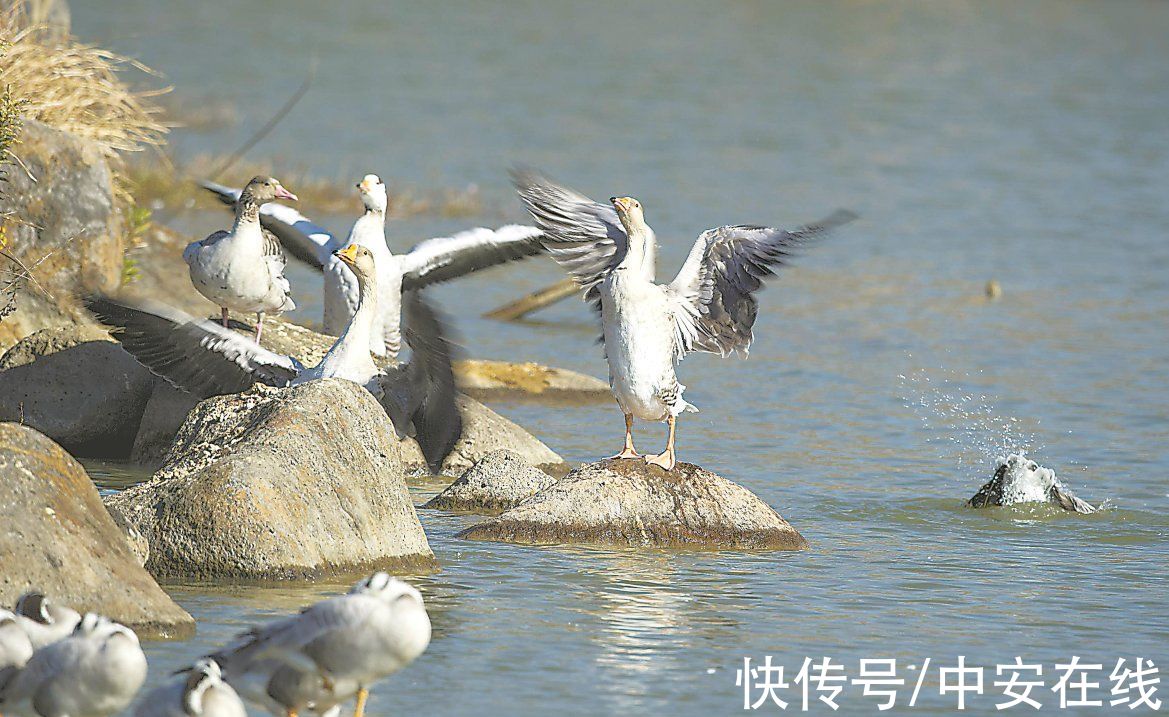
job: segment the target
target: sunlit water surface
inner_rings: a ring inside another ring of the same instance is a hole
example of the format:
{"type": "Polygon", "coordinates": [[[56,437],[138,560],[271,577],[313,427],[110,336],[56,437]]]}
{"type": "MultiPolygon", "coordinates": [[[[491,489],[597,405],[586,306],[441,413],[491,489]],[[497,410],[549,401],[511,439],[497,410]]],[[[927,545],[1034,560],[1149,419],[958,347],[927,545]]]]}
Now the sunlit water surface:
{"type": "MultiPolygon", "coordinates": [[[[420,512],[443,571],[418,578],[436,626],[433,645],[417,664],[376,688],[369,714],[727,714],[742,710],[735,668],[770,654],[792,674],[806,657],[832,656],[855,677],[858,657],[897,657],[912,688],[910,665],[1031,661],[1051,665],[1077,654],[1112,667],[1118,657],[1166,659],[1166,580],[1169,238],[1169,4],[1152,1],[681,3],[392,3],[87,1],[74,3],[75,31],[158,67],[186,100],[236,104],[239,123],[209,132],[175,131],[173,142],[183,155],[230,152],[275,111],[318,58],[316,81],[306,99],[252,155],[348,182],[370,170],[415,187],[480,187],[486,205],[481,217],[400,221],[391,232],[395,247],[467,225],[523,219],[503,172],[513,161],[534,164],[599,198],[626,192],[640,197],[661,240],[662,275],[671,275],[702,228],[729,222],[797,224],[847,205],[864,219],[803,257],[766,290],[750,360],[686,359],[680,375],[700,413],[680,421],[681,456],[748,486],[799,527],[813,548],[794,555],[516,547],[454,539],[473,518],[420,512]],[[1084,499],[1114,506],[1087,518],[1038,509],[970,511],[962,504],[991,473],[1002,434],[1019,438],[1084,499]],[[971,397],[970,414],[940,407],[937,396],[971,397]],[[990,278],[1002,283],[1003,298],[988,302],[982,288],[990,278]]],[[[605,375],[592,317],[578,301],[556,305],[531,324],[503,325],[478,319],[480,311],[559,278],[559,270],[543,259],[438,289],[473,355],[542,362],[605,375]]],[[[342,583],[268,586],[167,585],[200,624],[194,640],[150,644],[151,685],[244,628],[345,588],[342,583]]],[[[594,459],[619,448],[622,417],[612,404],[570,408],[496,405],[571,461],[594,459]]],[[[303,320],[319,319],[319,279],[300,268],[293,275],[303,320]]],[[[957,697],[937,695],[937,672],[928,677],[913,713],[948,713],[957,697]]],[[[205,234],[225,219],[163,209],[156,216],[205,234]]],[[[869,714],[873,704],[851,686],[839,700],[845,713],[869,714]]],[[[664,440],[660,426],[639,434],[645,449],[664,440]]],[[[442,487],[435,481],[414,486],[419,501],[442,487]]],[[[994,696],[967,705],[993,713],[994,696]]],[[[343,232],[351,217],[323,217],[343,232]]],[[[99,467],[103,486],[120,481],[99,467]]]]}

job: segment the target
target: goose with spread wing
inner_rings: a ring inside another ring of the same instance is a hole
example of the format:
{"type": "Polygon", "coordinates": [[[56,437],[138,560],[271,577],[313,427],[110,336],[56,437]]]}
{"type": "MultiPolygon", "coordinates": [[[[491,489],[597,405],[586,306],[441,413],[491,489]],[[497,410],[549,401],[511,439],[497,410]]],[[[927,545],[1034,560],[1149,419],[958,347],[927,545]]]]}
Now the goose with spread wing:
{"type": "MultiPolygon", "coordinates": [[[[422,288],[431,284],[455,279],[479,270],[542,253],[541,231],[532,226],[508,225],[496,229],[474,228],[446,237],[433,238],[420,243],[405,254],[393,254],[387,244],[385,234],[388,194],[384,183],[376,174],[368,174],[356,185],[364,207],[364,213],[354,224],[346,241],[340,242],[328,231],[289,207],[271,203],[260,208],[260,220],[294,255],[323,270],[325,277],[323,295],[323,328],[325,333],[336,335],[342,331],[356,310],[358,289],[355,277],[345,264],[336,260],[332,252],[349,244],[359,244],[374,253],[378,267],[380,313],[370,335],[370,350],[377,356],[396,356],[400,346],[401,292],[422,288]]],[[[240,192],[211,182],[202,185],[228,204],[236,204],[240,192]]]]}
{"type": "Polygon", "coordinates": [[[277,199],[297,200],[296,196],[287,190],[273,177],[256,176],[243,189],[236,207],[236,217],[232,230],[220,230],[199,241],[193,242],[184,249],[183,258],[189,267],[192,284],[201,294],[221,308],[223,327],[228,327],[229,310],[257,313],[256,340],[261,338],[264,313],[278,313],[295,309],[288,282],[283,273],[287,262],[277,237],[261,227],[259,217],[262,206],[277,199]]]}
{"type": "Polygon", "coordinates": [[[724,226],[701,233],[676,278],[668,285],[654,283],[655,234],[645,221],[642,205],[633,197],[613,197],[606,207],[531,170],[515,170],[512,177],[520,197],[544,233],[548,252],[586,291],[585,297],[600,311],[611,388],[625,416],[625,445],[615,459],[638,459],[632,435],[634,419],[667,422],[669,431],[665,452],[643,459],[668,471],[676,465],[675,426],[679,413],[698,410],[683,399],[684,386],[678,382],[674,366],[689,353],[700,351],[726,356],[739,350],[745,356],[751,344],[758,305],[754,294],[777,265],[783,265],[794,249],[857,217],[852,212],[840,210],[820,222],[793,231],[748,225],[724,226]]]}
{"type": "Polygon", "coordinates": [[[416,291],[408,293],[405,304],[406,338],[413,355],[408,363],[384,369],[374,362],[369,352],[369,340],[377,310],[377,274],[373,253],[358,245],[350,245],[336,254],[356,275],[360,290],[357,310],[344,331],[318,364],[308,368],[293,357],[269,351],[248,338],[165,305],[154,303],[134,306],[101,297],[88,297],[87,306],[112,332],[121,345],[143,365],[178,388],[200,397],[241,392],[256,383],[279,387],[302,384],[316,379],[342,378],[365,386],[385,408],[400,438],[410,434],[411,427],[428,464],[435,475],[463,432],[457,404],[452,361],[453,348],[441,319],[416,291]]]}

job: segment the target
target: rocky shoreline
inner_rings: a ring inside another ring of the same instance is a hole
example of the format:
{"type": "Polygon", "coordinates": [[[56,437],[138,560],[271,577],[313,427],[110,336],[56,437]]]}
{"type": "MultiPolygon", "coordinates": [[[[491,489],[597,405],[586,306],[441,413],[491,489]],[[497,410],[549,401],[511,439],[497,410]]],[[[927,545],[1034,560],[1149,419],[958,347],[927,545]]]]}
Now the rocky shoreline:
{"type": "MultiPolygon", "coordinates": [[[[165,302],[199,317],[215,310],[188,285],[179,255],[188,238],[155,225],[130,252],[104,158],[65,133],[30,122],[27,160],[43,179],[36,187],[15,177],[0,209],[38,221],[11,234],[8,250],[32,259],[49,250],[63,270],[53,275],[52,295],[26,292],[0,332],[0,486],[0,505],[10,519],[0,533],[6,568],[0,578],[0,605],[33,587],[63,602],[102,612],[153,637],[185,637],[195,628],[192,618],[162,591],[155,579],[234,582],[315,579],[377,569],[422,574],[439,568],[405,481],[427,465],[414,439],[398,437],[381,406],[359,385],[331,378],[283,390],[264,387],[201,401],[148,372],[76,305],[75,297],[91,290],[165,302]],[[102,499],[76,457],[127,460],[155,472],[149,480],[102,499]],[[127,258],[141,271],[130,284],[120,280],[127,258]]],[[[593,377],[532,363],[468,360],[455,365],[464,435],[443,464],[443,474],[461,476],[422,508],[487,515],[491,518],[461,533],[463,538],[537,544],[587,543],[624,546],[754,550],[803,549],[808,543],[782,517],[747,490],[698,467],[682,464],[670,475],[637,461],[593,463],[574,470],[538,438],[476,400],[524,400],[566,405],[611,400],[607,384],[593,377]]],[[[263,346],[312,365],[335,339],[277,317],[267,320],[263,346]]]]}

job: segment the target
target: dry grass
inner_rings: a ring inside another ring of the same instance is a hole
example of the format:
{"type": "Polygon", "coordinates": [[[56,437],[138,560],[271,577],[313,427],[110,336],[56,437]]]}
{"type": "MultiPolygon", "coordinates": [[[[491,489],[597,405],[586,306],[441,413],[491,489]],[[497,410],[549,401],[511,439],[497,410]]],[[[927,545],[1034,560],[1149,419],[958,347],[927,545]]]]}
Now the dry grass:
{"type": "Polygon", "coordinates": [[[95,141],[113,159],[119,152],[131,152],[163,143],[167,127],[161,120],[161,111],[153,99],[170,88],[141,91],[132,89],[118,74],[130,67],[152,75],[151,70],[137,62],[100,48],[60,36],[59,31],[38,25],[27,25],[28,18],[20,3],[0,12],[0,38],[10,45],[0,70],[0,87],[8,86],[16,96],[27,98],[23,116],[95,141]]]}

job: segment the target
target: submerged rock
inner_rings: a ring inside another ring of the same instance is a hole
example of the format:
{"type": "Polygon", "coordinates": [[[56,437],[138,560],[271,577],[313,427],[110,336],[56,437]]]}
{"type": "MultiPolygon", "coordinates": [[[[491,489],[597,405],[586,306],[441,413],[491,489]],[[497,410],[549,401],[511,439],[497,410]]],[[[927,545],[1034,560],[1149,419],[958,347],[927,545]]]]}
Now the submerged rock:
{"type": "Polygon", "coordinates": [[[670,473],[636,460],[609,460],[584,465],[498,517],[460,532],[462,538],[532,544],[564,544],[579,543],[630,546],[692,547],[720,549],[799,550],[808,547],[807,541],[771,507],[745,488],[694,465],[680,462],[670,473]]]}
{"type": "Polygon", "coordinates": [[[140,564],[123,533],[105,509],[97,491],[84,469],[55,443],[33,429],[11,423],[0,423],[0,508],[3,517],[0,526],[0,604],[11,605],[20,594],[33,589],[44,593],[56,602],[79,610],[99,612],[149,635],[187,636],[194,630],[194,619],[168,597],[140,564]]]}
{"type": "Polygon", "coordinates": [[[364,388],[347,381],[332,379],[281,390],[260,386],[242,394],[203,400],[186,419],[155,478],[107,499],[107,504],[145,537],[150,547],[146,566],[153,574],[167,577],[256,579],[318,576],[378,568],[402,572],[433,568],[436,564],[405,485],[398,441],[382,408],[364,388]]]}
{"type": "Polygon", "coordinates": [[[611,391],[607,383],[595,377],[561,368],[551,367],[531,362],[518,363],[494,360],[471,359],[456,362],[455,369],[460,389],[479,400],[506,399],[575,404],[611,400],[611,391]]]}
{"type": "Polygon", "coordinates": [[[522,457],[509,450],[497,450],[489,453],[464,472],[462,476],[422,507],[426,508],[494,515],[514,507],[539,491],[555,483],[556,479],[526,462],[522,457]]]}
{"type": "Polygon", "coordinates": [[[1003,506],[1025,503],[1049,503],[1068,511],[1086,514],[1095,512],[1097,508],[1075,496],[1051,469],[1042,466],[1020,454],[1011,454],[1005,459],[1001,459],[993,477],[966,504],[971,507],[1003,506]]]}
{"type": "Polygon", "coordinates": [[[106,458],[124,458],[129,457],[143,411],[154,387],[155,378],[111,340],[106,332],[95,327],[70,326],[41,330],[24,339],[0,358],[0,420],[19,422],[37,429],[75,455],[106,458]]]}

